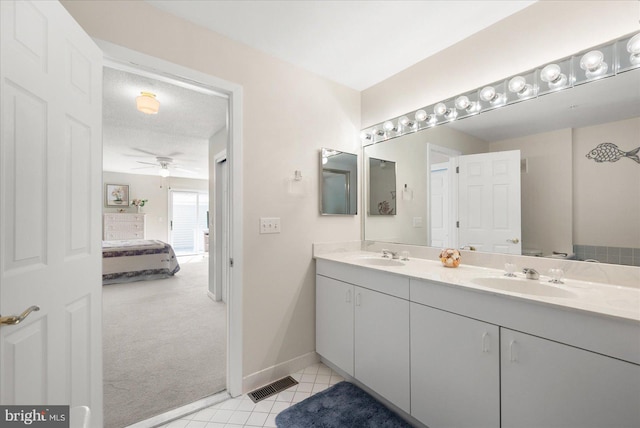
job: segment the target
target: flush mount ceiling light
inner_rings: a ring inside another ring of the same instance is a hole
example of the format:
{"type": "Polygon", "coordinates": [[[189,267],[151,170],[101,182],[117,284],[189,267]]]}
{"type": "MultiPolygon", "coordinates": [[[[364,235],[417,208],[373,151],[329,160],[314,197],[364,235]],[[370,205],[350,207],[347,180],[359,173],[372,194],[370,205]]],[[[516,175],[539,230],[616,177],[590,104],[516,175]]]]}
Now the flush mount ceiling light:
{"type": "Polygon", "coordinates": [[[138,110],[146,114],[157,114],[159,109],[160,104],[156,97],[155,93],[147,92],[143,91],[136,99],[136,106],[138,110]]]}
{"type": "Polygon", "coordinates": [[[558,60],[554,62],[479,88],[465,92],[447,101],[454,100],[453,105],[448,107],[444,102],[438,102],[429,106],[422,107],[397,118],[392,118],[362,130],[361,137],[364,145],[374,144],[451,121],[457,118],[462,119],[516,102],[524,102],[557,91],[609,77],[635,69],[640,68],[640,33],[626,35],[617,39],[558,60]],[[580,67],[584,70],[585,77],[581,77],[580,67]],[[543,89],[542,81],[546,84],[547,89],[543,89]]]}

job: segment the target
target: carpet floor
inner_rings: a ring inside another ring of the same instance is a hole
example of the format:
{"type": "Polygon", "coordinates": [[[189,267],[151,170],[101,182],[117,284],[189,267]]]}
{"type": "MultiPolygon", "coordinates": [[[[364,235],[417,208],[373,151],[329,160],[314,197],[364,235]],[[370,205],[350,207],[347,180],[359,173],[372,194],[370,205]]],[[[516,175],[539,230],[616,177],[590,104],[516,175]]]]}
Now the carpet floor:
{"type": "Polygon", "coordinates": [[[214,302],[207,295],[207,261],[181,263],[181,270],[173,277],[157,280],[103,286],[103,335],[105,428],[121,428],[187,404],[226,389],[226,305],[221,302],[214,302]]]}
{"type": "Polygon", "coordinates": [[[340,382],[331,387],[312,396],[286,409],[277,415],[275,420],[278,428],[343,428],[347,427],[370,428],[410,428],[411,426],[397,415],[354,384],[347,382],[340,382]]]}

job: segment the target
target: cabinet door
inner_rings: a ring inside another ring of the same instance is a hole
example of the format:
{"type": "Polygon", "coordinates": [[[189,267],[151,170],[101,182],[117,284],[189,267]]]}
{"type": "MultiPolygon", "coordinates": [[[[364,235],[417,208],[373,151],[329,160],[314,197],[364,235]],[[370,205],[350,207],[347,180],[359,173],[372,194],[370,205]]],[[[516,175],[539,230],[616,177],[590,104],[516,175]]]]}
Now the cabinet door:
{"type": "Polygon", "coordinates": [[[500,424],[499,355],[499,330],[497,326],[411,302],[411,415],[429,427],[473,428],[488,427],[498,428],[500,424]]]}
{"type": "Polygon", "coordinates": [[[618,428],[640,427],[640,366],[573,347],[506,329],[501,330],[502,378],[502,427],[541,427],[618,428]]]}
{"type": "Polygon", "coordinates": [[[409,414],[410,408],[409,357],[409,301],[355,286],[355,377],[360,381],[409,414]]]}
{"type": "Polygon", "coordinates": [[[354,375],[354,323],[353,300],[354,286],[340,281],[317,275],[316,280],[316,349],[317,353],[350,375],[354,375]]]}

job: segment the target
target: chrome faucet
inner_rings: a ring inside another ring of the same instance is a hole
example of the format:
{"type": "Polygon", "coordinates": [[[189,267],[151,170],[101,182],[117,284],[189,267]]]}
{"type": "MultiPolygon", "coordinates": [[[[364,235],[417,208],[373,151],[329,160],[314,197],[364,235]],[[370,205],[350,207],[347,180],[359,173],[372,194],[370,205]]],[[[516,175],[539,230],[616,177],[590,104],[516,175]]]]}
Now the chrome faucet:
{"type": "Polygon", "coordinates": [[[466,245],[462,246],[458,249],[463,250],[476,251],[476,248],[473,246],[469,245],[466,245]]]}
{"type": "Polygon", "coordinates": [[[382,257],[388,258],[391,256],[392,259],[399,259],[399,253],[396,251],[392,251],[385,249],[383,249],[382,252],[383,253],[382,257]]]}
{"type": "Polygon", "coordinates": [[[532,268],[525,268],[524,267],[523,272],[526,276],[527,279],[538,280],[539,278],[539,272],[532,268]]]}

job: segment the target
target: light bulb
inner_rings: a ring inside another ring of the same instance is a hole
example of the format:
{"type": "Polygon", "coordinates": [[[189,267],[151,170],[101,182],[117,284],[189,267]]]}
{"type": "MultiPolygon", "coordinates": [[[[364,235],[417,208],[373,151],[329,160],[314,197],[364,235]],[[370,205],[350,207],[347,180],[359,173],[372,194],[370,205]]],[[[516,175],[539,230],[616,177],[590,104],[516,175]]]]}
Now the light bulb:
{"type": "Polygon", "coordinates": [[[508,86],[509,92],[516,93],[519,98],[524,98],[533,95],[533,86],[527,83],[525,78],[521,76],[517,76],[509,80],[508,86]]]}
{"type": "Polygon", "coordinates": [[[580,65],[581,69],[585,70],[585,74],[587,78],[593,78],[601,76],[605,74],[608,70],[608,64],[604,60],[604,55],[601,51],[595,50],[587,53],[583,55],[580,61],[580,65]]]}
{"type": "Polygon", "coordinates": [[[471,103],[468,97],[463,95],[456,98],[455,103],[456,108],[461,110],[465,110],[469,107],[471,103]]]}
{"type": "Polygon", "coordinates": [[[397,129],[394,125],[392,121],[385,121],[383,124],[383,129],[388,132],[391,131],[396,131],[397,129]]]}
{"type": "Polygon", "coordinates": [[[547,82],[550,89],[556,89],[561,88],[567,85],[568,80],[566,75],[562,71],[560,66],[556,64],[549,64],[542,69],[540,74],[540,78],[543,82],[547,82]]]}
{"type": "Polygon", "coordinates": [[[372,134],[376,136],[382,136],[384,135],[384,131],[382,129],[374,128],[372,130],[372,134]]]}
{"type": "Polygon", "coordinates": [[[166,168],[161,168],[159,172],[159,175],[164,178],[168,177],[170,175],[170,171],[166,168]]]}
{"type": "Polygon", "coordinates": [[[492,102],[496,100],[497,94],[495,88],[491,86],[488,86],[483,88],[480,92],[480,98],[484,101],[488,102],[492,102]]]}
{"type": "Polygon", "coordinates": [[[417,122],[422,122],[426,120],[427,116],[427,114],[425,110],[417,110],[415,114],[415,118],[417,122]]]}
{"type": "Polygon", "coordinates": [[[445,104],[441,102],[439,103],[437,103],[434,107],[434,113],[439,116],[440,116],[444,115],[447,111],[447,108],[445,104]]]}
{"type": "Polygon", "coordinates": [[[640,33],[638,33],[629,40],[627,44],[627,50],[630,54],[630,60],[631,64],[636,65],[640,65],[640,33]]]}
{"type": "Polygon", "coordinates": [[[415,125],[415,121],[411,121],[407,116],[401,116],[398,121],[400,125],[404,127],[413,128],[415,125]]]}
{"type": "Polygon", "coordinates": [[[373,139],[372,138],[372,134],[368,133],[364,131],[363,130],[360,134],[360,136],[361,140],[365,141],[373,139]]]}

